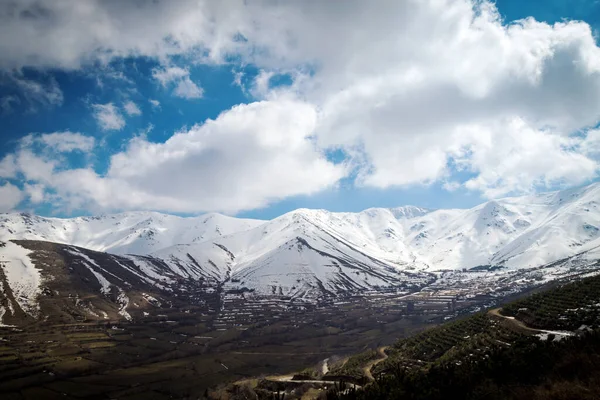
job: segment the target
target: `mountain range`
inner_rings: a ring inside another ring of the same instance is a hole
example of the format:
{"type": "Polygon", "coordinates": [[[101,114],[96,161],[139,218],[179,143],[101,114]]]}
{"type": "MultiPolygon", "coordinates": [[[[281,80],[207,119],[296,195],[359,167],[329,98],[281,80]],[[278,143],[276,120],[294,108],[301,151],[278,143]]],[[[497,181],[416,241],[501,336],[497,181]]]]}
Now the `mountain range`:
{"type": "Polygon", "coordinates": [[[186,290],[187,284],[230,290],[242,290],[300,298],[308,298],[339,293],[402,287],[421,287],[432,281],[440,271],[457,271],[494,267],[508,269],[535,268],[600,247],[600,184],[596,183],[584,187],[555,192],[493,200],[469,209],[432,210],[411,206],[392,208],[374,208],[356,213],[338,213],[321,210],[298,209],[269,221],[242,219],[216,214],[187,218],[151,212],[132,212],[110,215],[64,219],[24,214],[0,214],[0,263],[3,267],[4,294],[10,290],[16,303],[4,299],[3,314],[16,304],[27,314],[35,314],[35,301],[28,301],[43,291],[44,283],[58,278],[43,268],[39,248],[55,253],[53,259],[68,259],[63,268],[81,268],[90,291],[97,291],[120,298],[123,306],[127,287],[143,285],[159,290],[186,290]],[[50,249],[41,242],[55,243],[50,249]]]}

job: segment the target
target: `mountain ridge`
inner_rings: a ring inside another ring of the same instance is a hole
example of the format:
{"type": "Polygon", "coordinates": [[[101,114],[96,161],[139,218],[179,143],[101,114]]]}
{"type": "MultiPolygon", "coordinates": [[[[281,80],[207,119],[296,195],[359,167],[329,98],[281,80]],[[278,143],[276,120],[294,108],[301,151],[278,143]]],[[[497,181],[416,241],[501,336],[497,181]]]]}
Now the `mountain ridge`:
{"type": "Polygon", "coordinates": [[[216,214],[193,217],[181,217],[151,212],[136,212],[68,219],[46,218],[28,214],[0,214],[0,241],[19,240],[40,240],[85,248],[127,257],[140,268],[144,268],[157,280],[168,271],[169,279],[202,280],[234,290],[251,290],[257,293],[302,296],[369,290],[391,287],[422,286],[438,271],[460,271],[485,266],[508,269],[534,268],[597,248],[600,244],[600,184],[596,183],[581,188],[487,201],[470,209],[433,210],[412,206],[389,208],[372,208],[356,213],[306,209],[298,209],[268,221],[243,219],[216,214]],[[144,259],[159,267],[146,266],[144,259]]]}

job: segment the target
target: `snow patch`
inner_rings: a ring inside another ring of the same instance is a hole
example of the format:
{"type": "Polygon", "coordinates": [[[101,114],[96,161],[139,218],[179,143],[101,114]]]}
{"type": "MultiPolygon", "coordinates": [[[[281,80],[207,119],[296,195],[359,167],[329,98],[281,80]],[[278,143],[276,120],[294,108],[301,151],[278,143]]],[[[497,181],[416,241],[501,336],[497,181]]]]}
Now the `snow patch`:
{"type": "Polygon", "coordinates": [[[118,314],[122,315],[126,320],[131,321],[132,319],[131,315],[126,311],[130,301],[128,297],[123,290],[119,289],[119,291],[120,291],[118,296],[117,301],[120,305],[120,310],[119,308],[118,314]]]}
{"type": "Polygon", "coordinates": [[[82,263],[96,278],[101,287],[100,289],[101,293],[105,295],[109,295],[111,291],[112,284],[101,274],[95,270],[92,265],[98,266],[95,262],[80,252],[72,249],[67,249],[66,251],[71,254],[75,256],[81,257],[83,259],[82,263]]]}
{"type": "MultiPolygon", "coordinates": [[[[22,310],[29,315],[36,317],[39,315],[39,310],[38,297],[41,292],[40,286],[43,280],[40,273],[39,269],[34,266],[29,256],[33,252],[12,242],[5,242],[4,246],[0,247],[0,265],[3,269],[6,278],[16,300],[22,310]]],[[[13,306],[9,302],[9,307],[13,306]]],[[[14,316],[14,310],[11,310],[14,316]]]]}

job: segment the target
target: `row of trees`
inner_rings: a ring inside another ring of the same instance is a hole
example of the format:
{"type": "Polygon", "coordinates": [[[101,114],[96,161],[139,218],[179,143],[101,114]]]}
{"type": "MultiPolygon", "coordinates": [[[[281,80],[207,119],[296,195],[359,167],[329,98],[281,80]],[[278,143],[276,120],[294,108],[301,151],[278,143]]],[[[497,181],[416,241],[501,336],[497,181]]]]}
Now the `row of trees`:
{"type": "Polygon", "coordinates": [[[417,400],[426,399],[525,399],[529,400],[562,399],[597,399],[600,392],[600,329],[593,329],[600,326],[600,275],[562,285],[515,302],[504,307],[503,314],[515,317],[534,327],[542,329],[565,329],[574,330],[585,324],[589,329],[579,331],[578,336],[556,342],[551,334],[547,340],[541,340],[532,332],[516,328],[510,321],[482,313],[426,331],[407,339],[401,339],[388,352],[389,358],[372,371],[377,381],[361,390],[332,390],[326,395],[330,400],[397,399],[417,400]]]}
{"type": "Polygon", "coordinates": [[[505,306],[502,311],[504,315],[514,316],[532,327],[543,329],[556,329],[575,330],[583,325],[592,326],[600,325],[600,276],[595,276],[566,284],[548,291],[538,293],[505,306]]]}
{"type": "Polygon", "coordinates": [[[600,332],[593,331],[571,339],[560,341],[541,341],[534,337],[522,337],[509,347],[496,348],[484,359],[464,359],[459,363],[434,363],[428,368],[407,369],[400,365],[377,378],[377,381],[361,390],[344,392],[333,390],[326,395],[329,400],[382,400],[399,399],[408,400],[467,399],[514,400],[577,399],[586,400],[597,399],[600,392],[600,332]]]}

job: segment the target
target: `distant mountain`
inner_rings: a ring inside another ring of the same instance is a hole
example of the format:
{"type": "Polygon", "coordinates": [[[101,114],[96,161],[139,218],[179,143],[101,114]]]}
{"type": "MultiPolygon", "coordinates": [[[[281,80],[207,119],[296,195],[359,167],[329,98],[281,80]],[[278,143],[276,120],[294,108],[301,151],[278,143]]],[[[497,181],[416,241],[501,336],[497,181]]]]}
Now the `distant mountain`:
{"type": "Polygon", "coordinates": [[[433,269],[449,269],[470,268],[480,265],[495,265],[513,268],[535,267],[561,259],[600,245],[600,183],[581,188],[529,196],[507,198],[490,201],[468,210],[442,210],[434,211],[423,216],[405,221],[407,246],[412,249],[419,259],[433,269]]]}
{"type": "MultiPolygon", "coordinates": [[[[141,282],[162,290],[173,290],[167,282],[177,282],[181,286],[193,281],[227,290],[280,295],[296,298],[316,298],[344,293],[364,293],[390,288],[405,289],[422,287],[432,281],[443,270],[460,271],[475,268],[502,267],[507,270],[535,268],[600,247],[600,183],[581,188],[535,195],[494,200],[470,209],[430,210],[411,206],[389,209],[375,208],[356,213],[335,213],[322,210],[299,209],[269,221],[241,219],[214,214],[191,218],[185,218],[149,212],[136,212],[113,215],[67,219],[45,218],[27,214],[0,214],[0,241],[8,244],[0,253],[0,259],[12,290],[27,297],[35,279],[35,274],[13,272],[27,264],[28,256],[8,240],[41,240],[120,255],[137,254],[116,259],[109,254],[99,257],[117,268],[134,269],[141,282]]],[[[74,254],[75,250],[61,250],[61,254],[74,254]]],[[[125,279],[114,269],[112,275],[125,279]]]]}
{"type": "Polygon", "coordinates": [[[91,217],[81,217],[69,219],[47,218],[29,214],[0,214],[0,240],[18,239],[23,240],[40,240],[73,245],[97,251],[103,251],[115,254],[147,254],[176,244],[201,242],[248,229],[264,223],[264,221],[234,218],[218,214],[209,214],[198,217],[185,218],[153,212],[128,212],[120,214],[91,217]]]}
{"type": "Polygon", "coordinates": [[[412,262],[411,255],[401,241],[402,227],[389,210],[370,210],[357,214],[341,214],[318,210],[300,209],[248,230],[229,235],[207,242],[175,246],[155,252],[152,256],[161,259],[173,269],[187,270],[199,266],[216,280],[223,281],[229,280],[233,286],[245,287],[266,294],[272,293],[300,297],[344,291],[361,291],[390,286],[400,287],[427,282],[429,274],[416,272],[417,266],[424,269],[424,265],[412,262]]]}

